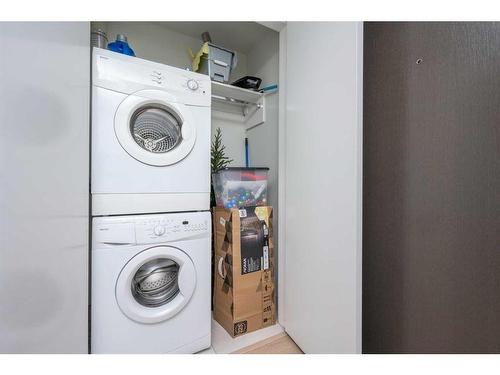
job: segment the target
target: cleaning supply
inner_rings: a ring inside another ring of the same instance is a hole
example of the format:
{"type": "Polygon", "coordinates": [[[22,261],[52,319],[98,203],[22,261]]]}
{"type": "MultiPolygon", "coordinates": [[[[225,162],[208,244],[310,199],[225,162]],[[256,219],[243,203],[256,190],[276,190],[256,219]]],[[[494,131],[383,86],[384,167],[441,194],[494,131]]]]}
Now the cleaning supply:
{"type": "Polygon", "coordinates": [[[108,49],[115,52],[121,53],[126,55],[135,56],[135,54],[128,44],[127,38],[126,36],[122,34],[118,34],[115,42],[112,42],[108,44],[108,49]]]}

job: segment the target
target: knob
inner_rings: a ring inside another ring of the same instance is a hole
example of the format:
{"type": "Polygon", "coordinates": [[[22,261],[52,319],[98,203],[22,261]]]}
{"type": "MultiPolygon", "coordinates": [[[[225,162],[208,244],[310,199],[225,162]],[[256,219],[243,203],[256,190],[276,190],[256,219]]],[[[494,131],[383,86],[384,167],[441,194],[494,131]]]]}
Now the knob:
{"type": "Polygon", "coordinates": [[[191,79],[187,81],[187,86],[190,90],[194,91],[198,89],[199,87],[198,81],[191,79]]]}
{"type": "Polygon", "coordinates": [[[161,235],[165,234],[166,228],[164,226],[160,225],[159,225],[154,228],[154,234],[157,236],[163,236],[161,235]]]}

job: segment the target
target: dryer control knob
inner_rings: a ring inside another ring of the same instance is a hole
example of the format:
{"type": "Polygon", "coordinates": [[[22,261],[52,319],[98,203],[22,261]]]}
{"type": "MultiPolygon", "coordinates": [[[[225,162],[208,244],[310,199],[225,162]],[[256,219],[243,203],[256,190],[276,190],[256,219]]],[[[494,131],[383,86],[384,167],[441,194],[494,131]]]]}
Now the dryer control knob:
{"type": "Polygon", "coordinates": [[[191,79],[187,81],[187,86],[190,90],[194,91],[198,89],[199,87],[198,81],[191,79]]]}
{"type": "Polygon", "coordinates": [[[163,236],[161,235],[165,234],[166,228],[164,226],[160,225],[159,225],[154,228],[154,234],[157,236],[163,236]]]}

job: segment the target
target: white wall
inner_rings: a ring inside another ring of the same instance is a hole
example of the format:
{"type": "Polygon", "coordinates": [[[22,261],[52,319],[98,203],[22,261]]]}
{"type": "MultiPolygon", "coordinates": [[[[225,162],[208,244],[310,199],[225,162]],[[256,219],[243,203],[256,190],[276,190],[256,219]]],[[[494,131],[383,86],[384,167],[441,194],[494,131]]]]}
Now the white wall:
{"type": "Polygon", "coordinates": [[[223,144],[226,146],[226,155],[233,160],[231,164],[232,167],[245,167],[245,148],[244,141],[246,134],[245,128],[241,122],[241,115],[236,113],[241,110],[239,106],[227,105],[218,105],[212,107],[212,134],[214,136],[216,128],[221,128],[223,144]],[[224,108],[224,111],[219,110],[218,108],[224,108]]]}
{"type": "Polygon", "coordinates": [[[88,286],[89,162],[90,24],[86,22],[0,22],[0,50],[5,51],[0,60],[0,192],[0,353],[88,353],[88,286]]]}
{"type": "MultiPolygon", "coordinates": [[[[279,93],[266,94],[266,122],[262,125],[258,126],[247,131],[247,136],[249,140],[250,160],[251,166],[258,167],[270,167],[269,178],[270,187],[268,192],[270,196],[269,203],[277,207],[278,175],[278,109],[279,93]]],[[[275,33],[263,40],[250,51],[247,56],[247,62],[248,74],[262,78],[262,87],[278,83],[279,77],[279,34],[275,33]]]]}
{"type": "MultiPolygon", "coordinates": [[[[278,239],[279,235],[278,225],[279,217],[278,194],[278,158],[279,160],[278,147],[279,91],[266,95],[266,123],[246,131],[249,142],[249,153],[250,165],[256,167],[269,167],[268,196],[268,204],[273,206],[274,252],[276,269],[275,276],[278,285],[279,275],[278,263],[279,243],[278,239]]],[[[247,56],[247,60],[248,74],[262,78],[261,88],[273,84],[277,84],[279,80],[279,33],[275,32],[262,40],[250,50],[247,56]]],[[[276,303],[279,304],[279,297],[278,288],[276,288],[276,303]]]]}

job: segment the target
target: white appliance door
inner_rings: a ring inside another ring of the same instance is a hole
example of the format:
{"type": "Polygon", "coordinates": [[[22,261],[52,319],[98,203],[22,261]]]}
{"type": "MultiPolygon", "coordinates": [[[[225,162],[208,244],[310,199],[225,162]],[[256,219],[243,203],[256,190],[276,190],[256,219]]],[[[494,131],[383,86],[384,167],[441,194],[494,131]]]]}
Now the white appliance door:
{"type": "Polygon", "coordinates": [[[89,144],[90,22],[0,22],[0,206],[0,302],[0,353],[88,353],[88,226],[89,144]]]}
{"type": "Polygon", "coordinates": [[[194,146],[196,138],[196,130],[188,106],[178,103],[171,102],[172,96],[164,92],[156,90],[143,90],[130,95],[121,103],[116,112],[114,128],[118,141],[126,152],[140,162],[155,166],[165,166],[174,164],[183,159],[190,153],[194,146]]]}
{"type": "Polygon", "coordinates": [[[281,46],[286,57],[285,90],[286,109],[282,136],[285,156],[282,168],[284,187],[285,228],[284,243],[280,243],[285,255],[284,280],[284,326],[291,337],[305,353],[358,353],[361,349],[361,222],[362,98],[362,22],[289,22],[281,34],[281,46]]]}
{"type": "Polygon", "coordinates": [[[179,313],[186,305],[193,295],[196,285],[196,273],[194,265],[190,257],[180,249],[170,246],[155,246],[144,250],[133,257],[123,268],[116,283],[116,300],[122,312],[129,318],[137,322],[145,324],[152,324],[167,320],[179,313]]]}

